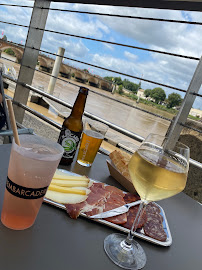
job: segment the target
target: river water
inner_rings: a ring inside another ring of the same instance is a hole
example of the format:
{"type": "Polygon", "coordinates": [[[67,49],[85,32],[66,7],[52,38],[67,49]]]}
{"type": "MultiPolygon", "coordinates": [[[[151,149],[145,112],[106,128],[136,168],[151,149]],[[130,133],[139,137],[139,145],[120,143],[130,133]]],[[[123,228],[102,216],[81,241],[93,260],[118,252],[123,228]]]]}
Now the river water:
{"type": "MultiPolygon", "coordinates": [[[[77,95],[78,91],[80,85],[83,85],[96,92],[96,93],[90,92],[88,96],[86,105],[85,110],[86,111],[115,124],[125,129],[135,133],[145,138],[149,133],[156,133],[164,135],[166,132],[170,123],[169,121],[160,118],[130,107],[126,105],[113,100],[108,99],[107,97],[111,97],[126,102],[135,106],[145,108],[143,104],[136,104],[136,102],[123,97],[117,94],[113,94],[103,90],[93,87],[74,81],[62,78],[67,82],[57,80],[56,86],[54,91],[54,95],[67,102],[73,104],[77,95]],[[103,93],[104,97],[96,94],[97,93],[103,93]],[[77,86],[73,85],[68,82],[73,83],[79,85],[77,86]]],[[[48,75],[35,71],[34,77],[32,85],[36,87],[43,87],[45,91],[48,89],[48,85],[50,78],[48,75]]],[[[57,122],[62,123],[63,120],[53,110],[49,110],[35,104],[29,103],[29,106],[52,119],[57,122]]],[[[19,64],[11,62],[1,58],[0,62],[3,62],[9,69],[12,65],[18,74],[20,66],[19,64]]],[[[121,140],[125,141],[126,137],[122,135],[119,136],[115,131],[114,136],[116,137],[118,136],[117,140],[121,141],[121,140]]],[[[159,110],[158,112],[157,109],[150,107],[146,107],[147,111],[148,109],[152,112],[159,114],[159,110]]],[[[170,119],[172,116],[166,112],[161,112],[161,116],[162,115],[170,119]]],[[[60,109],[61,113],[70,112],[67,108],[64,107],[60,109]]],[[[8,57],[6,54],[2,53],[2,57],[8,57]]],[[[10,59],[14,60],[14,58],[9,56],[10,59]]],[[[128,137],[127,140],[132,141],[128,137]]]]}

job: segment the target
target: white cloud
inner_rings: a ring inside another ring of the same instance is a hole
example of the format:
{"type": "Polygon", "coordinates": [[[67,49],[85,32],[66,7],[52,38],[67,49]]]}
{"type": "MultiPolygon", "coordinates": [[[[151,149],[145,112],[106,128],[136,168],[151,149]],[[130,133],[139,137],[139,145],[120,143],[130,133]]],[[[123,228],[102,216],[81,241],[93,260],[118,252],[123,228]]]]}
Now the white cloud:
{"type": "MultiPolygon", "coordinates": [[[[159,55],[159,59],[155,59],[155,61],[150,60],[141,62],[136,62],[122,59],[124,58],[111,57],[108,55],[94,54],[96,55],[92,55],[92,63],[102,67],[124,73],[141,78],[143,73],[143,79],[145,79],[179,88],[185,90],[187,90],[192,77],[196,67],[197,63],[196,61],[191,61],[191,65],[188,67],[188,60],[184,59],[180,59],[171,61],[162,61],[159,55]]],[[[160,85],[142,81],[142,85],[143,89],[150,88],[152,89],[160,85]]],[[[171,92],[177,92],[173,89],[162,86],[159,86],[164,89],[168,96],[171,92]]],[[[100,71],[100,76],[109,76],[109,72],[104,71],[100,71]]],[[[135,79],[128,77],[127,78],[135,83],[139,83],[139,79],[135,79]]],[[[185,93],[176,91],[183,97],[185,93]]],[[[114,74],[114,76],[119,76],[118,74],[114,74]]],[[[123,80],[124,76],[120,76],[123,80]]],[[[202,93],[202,90],[199,92],[202,93]]]]}
{"type": "Polygon", "coordinates": [[[79,36],[93,37],[98,39],[102,38],[104,34],[109,34],[109,28],[102,22],[96,18],[91,18],[87,19],[81,15],[72,13],[61,13],[58,17],[58,12],[54,11],[50,11],[48,17],[46,29],[50,29],[53,30],[70,34],[81,35],[79,36]]]}
{"type": "MultiPolygon", "coordinates": [[[[157,50],[166,51],[189,56],[201,57],[202,52],[201,45],[202,43],[201,26],[182,24],[151,21],[110,17],[108,16],[84,15],[75,13],[50,11],[47,22],[46,28],[57,31],[121,43],[157,50]]],[[[126,50],[110,44],[102,43],[103,51],[97,49],[98,42],[92,42],[57,34],[53,34],[45,32],[42,45],[42,49],[55,53],[58,47],[65,47],[66,51],[65,56],[76,59],[80,57],[84,61],[113,70],[139,77],[143,74],[143,78],[165,84],[171,85],[186,90],[190,82],[198,61],[189,60],[182,58],[155,53],[150,53],[134,49],[126,50]]],[[[201,21],[201,13],[197,12],[185,12],[165,10],[160,10],[120,7],[73,4],[61,3],[51,3],[51,7],[86,11],[91,11],[103,13],[120,14],[135,16],[161,18],[184,20],[201,21]]],[[[29,25],[31,13],[31,9],[11,7],[5,8],[6,12],[0,9],[0,16],[2,21],[7,21],[22,24],[29,25]]],[[[15,42],[25,41],[27,33],[27,29],[3,24],[0,24],[0,30],[4,30],[9,39],[15,42]]],[[[106,76],[110,73],[108,72],[93,68],[95,74],[106,76]]],[[[142,82],[143,88],[153,88],[157,85],[142,82]]],[[[29,1],[21,1],[21,4],[27,5],[33,3],[29,1]]],[[[128,79],[138,84],[139,81],[128,77],[128,79]]],[[[19,4],[17,1],[9,0],[9,3],[19,4]]],[[[174,91],[165,88],[167,94],[174,91]]],[[[120,76],[116,73],[115,76],[120,76]]],[[[80,64],[74,63],[78,66],[80,64]]]]}
{"type": "Polygon", "coordinates": [[[127,51],[125,51],[124,54],[124,56],[130,60],[131,61],[136,61],[138,58],[138,56],[127,51]]]}
{"type": "MultiPolygon", "coordinates": [[[[4,6],[4,8],[0,10],[0,15],[1,21],[24,25],[28,26],[29,25],[32,9],[30,8],[10,7],[4,6]]],[[[8,40],[18,43],[23,42],[24,44],[26,39],[28,28],[18,26],[14,26],[2,23],[0,23],[0,29],[5,33],[3,34],[7,36],[8,40]]],[[[19,4],[15,1],[9,1],[10,4],[19,4]]],[[[22,1],[22,5],[26,3],[26,1],[22,1]]],[[[9,2],[4,2],[7,3],[9,2]]]]}
{"type": "Polygon", "coordinates": [[[104,47],[110,50],[110,51],[114,51],[114,46],[110,44],[104,43],[103,42],[103,47],[104,47]]]}
{"type": "Polygon", "coordinates": [[[55,34],[48,35],[50,34],[46,33],[45,32],[42,44],[42,46],[41,46],[43,50],[48,51],[53,53],[57,53],[58,47],[62,47],[65,48],[65,56],[71,58],[82,58],[86,56],[88,54],[89,50],[83,43],[84,42],[80,39],[78,40],[72,39],[67,36],[59,36],[55,34]]]}
{"type": "Polygon", "coordinates": [[[88,52],[89,51],[87,47],[85,46],[84,45],[80,39],[79,42],[74,43],[72,42],[64,42],[64,47],[65,47],[67,51],[67,56],[69,51],[69,57],[73,58],[76,57],[85,57],[85,56],[88,52]]]}

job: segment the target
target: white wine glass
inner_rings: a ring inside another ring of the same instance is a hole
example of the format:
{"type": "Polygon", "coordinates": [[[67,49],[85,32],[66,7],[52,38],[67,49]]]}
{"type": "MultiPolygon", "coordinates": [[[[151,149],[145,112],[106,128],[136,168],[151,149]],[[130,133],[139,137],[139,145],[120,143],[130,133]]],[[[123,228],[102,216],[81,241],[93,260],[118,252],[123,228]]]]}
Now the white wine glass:
{"type": "Polygon", "coordinates": [[[123,235],[118,233],[112,234],[105,238],[104,243],[104,248],[106,253],[113,262],[122,268],[127,269],[142,269],[146,263],[146,256],[144,251],[140,245],[133,239],[133,232],[136,231],[138,223],[146,206],[149,202],[161,200],[175,195],[181,192],[185,188],[189,166],[189,156],[190,152],[189,147],[179,142],[176,143],[171,149],[167,147],[168,138],[167,137],[155,134],[149,134],[131,158],[128,166],[131,178],[134,186],[141,199],[141,203],[137,214],[127,238],[123,235]]]}

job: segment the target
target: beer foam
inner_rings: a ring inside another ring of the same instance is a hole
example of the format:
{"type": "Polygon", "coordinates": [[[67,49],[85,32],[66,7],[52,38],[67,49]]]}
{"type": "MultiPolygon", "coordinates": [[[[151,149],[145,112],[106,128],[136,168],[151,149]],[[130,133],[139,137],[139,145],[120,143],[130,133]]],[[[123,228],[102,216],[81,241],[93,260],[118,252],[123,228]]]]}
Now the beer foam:
{"type": "Polygon", "coordinates": [[[103,139],[104,137],[104,135],[103,135],[98,132],[91,130],[85,130],[84,133],[88,136],[99,139],[103,139]]]}

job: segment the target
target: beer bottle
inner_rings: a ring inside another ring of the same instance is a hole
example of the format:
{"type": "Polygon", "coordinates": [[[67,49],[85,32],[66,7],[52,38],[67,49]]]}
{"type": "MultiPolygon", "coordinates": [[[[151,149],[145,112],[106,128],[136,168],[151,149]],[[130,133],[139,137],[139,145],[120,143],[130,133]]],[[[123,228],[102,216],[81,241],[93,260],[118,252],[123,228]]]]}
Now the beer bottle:
{"type": "Polygon", "coordinates": [[[80,87],[78,95],[72,109],[70,116],[65,119],[63,123],[61,131],[58,139],[58,143],[62,145],[64,149],[64,153],[62,158],[60,162],[60,165],[67,165],[72,163],[76,150],[78,146],[83,128],[82,116],[84,111],[86,101],[88,93],[88,89],[84,87],[80,87]]]}

